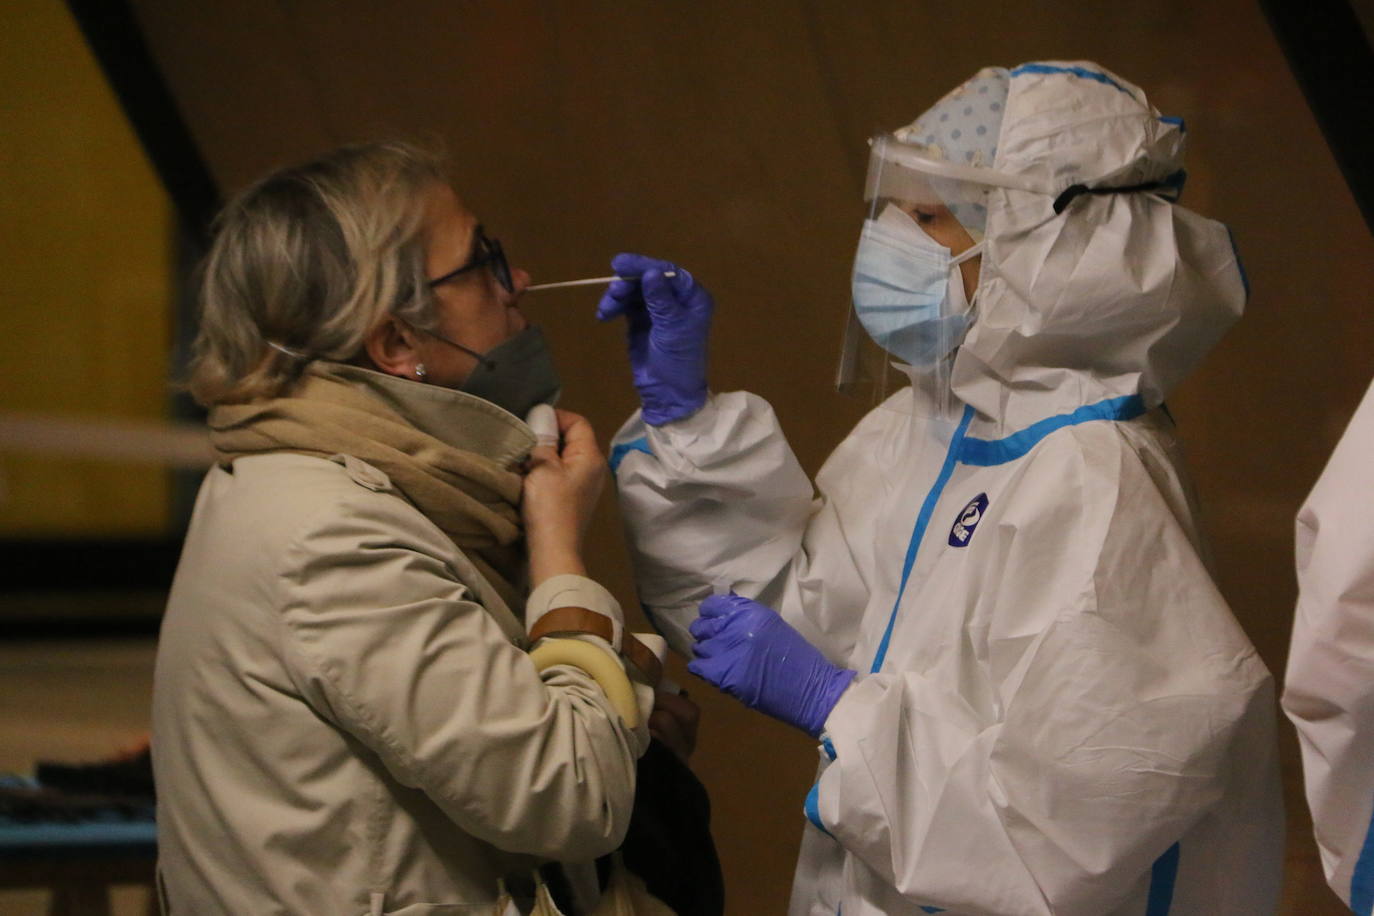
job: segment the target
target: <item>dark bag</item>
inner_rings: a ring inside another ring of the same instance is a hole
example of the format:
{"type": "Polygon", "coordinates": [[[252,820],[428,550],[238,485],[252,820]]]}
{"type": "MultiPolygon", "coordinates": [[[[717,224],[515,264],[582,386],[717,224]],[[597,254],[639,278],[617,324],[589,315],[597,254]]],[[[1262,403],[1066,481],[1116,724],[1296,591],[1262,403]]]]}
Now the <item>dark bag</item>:
{"type": "Polygon", "coordinates": [[[710,830],[710,803],[706,789],[690,768],[664,745],[655,739],[638,763],[636,795],[630,824],[621,852],[626,867],[644,881],[648,890],[682,916],[724,916],[724,888],[722,871],[710,830]]]}

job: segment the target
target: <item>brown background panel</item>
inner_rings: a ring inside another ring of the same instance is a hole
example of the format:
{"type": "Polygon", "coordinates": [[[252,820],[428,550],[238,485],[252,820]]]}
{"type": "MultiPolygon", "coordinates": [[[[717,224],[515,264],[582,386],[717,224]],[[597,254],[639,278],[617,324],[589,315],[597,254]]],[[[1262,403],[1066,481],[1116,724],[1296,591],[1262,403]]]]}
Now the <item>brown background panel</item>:
{"type": "MultiPolygon", "coordinates": [[[[752,3],[538,2],[177,2],[135,0],[150,42],[210,166],[225,189],[237,188],[270,168],[349,140],[397,133],[441,138],[453,156],[459,191],[538,281],[603,274],[610,254],[627,248],[663,255],[690,267],[718,296],[711,378],[716,389],[750,388],[773,402],[804,465],[812,472],[865,408],[830,390],[859,220],[866,136],[907,122],[981,66],[1039,59],[1091,59],[1142,85],[1161,112],[1188,119],[1191,143],[1186,204],[1232,225],[1255,290],[1245,319],[1171,399],[1214,537],[1220,584],[1272,670],[1282,673],[1293,603],[1292,518],[1368,382],[1374,357],[1369,310],[1374,246],[1257,6],[1238,0],[953,4],[899,0],[838,4],[760,0],[752,3]]],[[[726,701],[678,669],[706,714],[696,766],[712,790],[733,913],[782,911],[801,824],[800,805],[816,762],[810,741],[726,701]]],[[[585,412],[606,438],[634,406],[618,329],[592,321],[596,293],[572,291],[530,295],[526,310],[551,331],[567,384],[565,406],[585,412]]],[[[1290,843],[1286,913],[1343,912],[1323,886],[1301,796],[1292,731],[1284,726],[1290,843]]],[[[594,571],[631,605],[633,588],[610,498],[593,529],[594,571]]]]}

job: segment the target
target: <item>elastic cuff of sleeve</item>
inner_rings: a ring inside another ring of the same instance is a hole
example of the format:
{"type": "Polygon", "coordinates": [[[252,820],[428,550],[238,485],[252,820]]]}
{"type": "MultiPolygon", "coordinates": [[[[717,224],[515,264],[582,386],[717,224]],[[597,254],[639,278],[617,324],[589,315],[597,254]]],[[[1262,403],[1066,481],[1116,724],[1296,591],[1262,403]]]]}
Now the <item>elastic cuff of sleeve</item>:
{"type": "Polygon", "coordinates": [[[685,422],[697,416],[709,402],[709,393],[697,404],[677,404],[660,410],[647,406],[642,407],[642,418],[645,424],[651,427],[658,428],[671,424],[685,422]]]}
{"type": "Polygon", "coordinates": [[[832,674],[817,701],[820,708],[816,711],[824,716],[817,723],[814,719],[801,723],[807,733],[819,740],[827,730],[826,725],[833,710],[858,675],[853,669],[834,669],[832,674]]]}
{"type": "MultiPolygon", "coordinates": [[[[835,719],[836,711],[845,705],[845,699],[855,688],[866,680],[865,676],[850,669],[843,669],[848,676],[845,680],[815,737],[822,741],[823,746],[829,747],[832,751],[830,759],[834,760],[837,755],[833,753],[836,728],[832,725],[832,719],[835,719]]],[[[844,732],[842,728],[837,730],[844,732]]]]}
{"type": "Polygon", "coordinates": [[[565,607],[583,608],[608,618],[612,626],[612,646],[620,646],[623,638],[623,612],[614,597],[598,583],[584,576],[565,574],[550,577],[532,592],[527,602],[526,611],[527,632],[531,631],[541,618],[552,610],[565,607]]]}
{"type": "Polygon", "coordinates": [[[690,415],[663,425],[655,425],[644,419],[644,428],[646,443],[651,452],[666,469],[675,474],[690,473],[696,464],[704,460],[705,456],[692,457],[693,449],[705,449],[707,456],[715,456],[720,446],[714,439],[720,435],[719,427],[724,417],[719,403],[722,396],[708,392],[706,402],[690,415]]]}

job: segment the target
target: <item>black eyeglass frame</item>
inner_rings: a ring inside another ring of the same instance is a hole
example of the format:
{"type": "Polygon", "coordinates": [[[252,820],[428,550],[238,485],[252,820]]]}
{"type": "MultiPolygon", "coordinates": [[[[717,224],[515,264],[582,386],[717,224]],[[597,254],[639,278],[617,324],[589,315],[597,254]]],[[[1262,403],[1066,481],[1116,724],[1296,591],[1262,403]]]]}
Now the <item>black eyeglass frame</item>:
{"type": "Polygon", "coordinates": [[[474,246],[477,250],[467,262],[456,269],[437,278],[427,281],[427,285],[431,288],[454,279],[459,276],[485,266],[489,266],[496,280],[507,293],[514,293],[512,276],[500,240],[486,236],[483,226],[479,225],[475,231],[474,246]]]}

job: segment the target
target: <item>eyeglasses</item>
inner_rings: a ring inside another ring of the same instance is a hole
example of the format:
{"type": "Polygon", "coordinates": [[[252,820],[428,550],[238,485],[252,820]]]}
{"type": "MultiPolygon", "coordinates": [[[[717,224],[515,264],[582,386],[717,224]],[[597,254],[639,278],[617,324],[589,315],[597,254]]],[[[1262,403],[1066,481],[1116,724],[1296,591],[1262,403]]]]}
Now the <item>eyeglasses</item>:
{"type": "Polygon", "coordinates": [[[482,226],[478,225],[475,231],[474,253],[466,263],[454,270],[437,278],[427,281],[430,288],[449,281],[463,274],[488,265],[494,276],[503,289],[508,293],[514,292],[512,279],[509,266],[499,241],[486,235],[482,226]]]}

